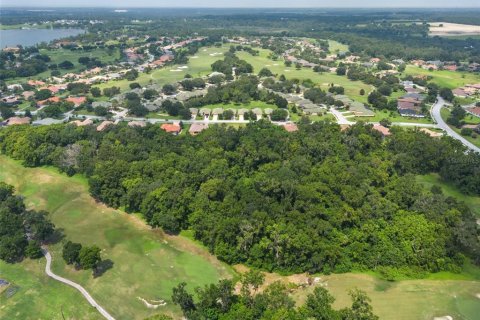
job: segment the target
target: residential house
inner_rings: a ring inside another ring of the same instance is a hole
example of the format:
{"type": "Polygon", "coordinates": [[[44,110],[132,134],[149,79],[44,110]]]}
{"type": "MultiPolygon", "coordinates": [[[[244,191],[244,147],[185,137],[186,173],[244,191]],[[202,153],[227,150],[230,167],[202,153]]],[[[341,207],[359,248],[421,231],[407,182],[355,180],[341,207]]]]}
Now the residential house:
{"type": "Polygon", "coordinates": [[[298,131],[298,126],[294,123],[287,123],[283,125],[283,128],[288,132],[293,132],[298,131]]]}
{"type": "Polygon", "coordinates": [[[391,135],[389,128],[386,127],[380,124],[374,124],[373,127],[373,129],[381,133],[383,137],[385,137],[391,135]]]}
{"type": "Polygon", "coordinates": [[[203,131],[204,130],[208,128],[208,124],[206,123],[194,123],[190,126],[189,131],[189,133],[192,135],[196,135],[203,131]]]}
{"type": "Polygon", "coordinates": [[[31,119],[28,117],[12,117],[6,120],[6,122],[7,126],[16,125],[21,125],[30,124],[31,119]]]}
{"type": "Polygon", "coordinates": [[[99,132],[104,131],[108,126],[113,125],[114,125],[114,122],[105,120],[101,124],[97,126],[96,130],[99,132]]]}
{"type": "Polygon", "coordinates": [[[170,124],[166,123],[161,125],[161,129],[162,129],[168,133],[170,133],[176,135],[180,134],[181,130],[181,128],[180,124],[176,123],[170,124]]]}

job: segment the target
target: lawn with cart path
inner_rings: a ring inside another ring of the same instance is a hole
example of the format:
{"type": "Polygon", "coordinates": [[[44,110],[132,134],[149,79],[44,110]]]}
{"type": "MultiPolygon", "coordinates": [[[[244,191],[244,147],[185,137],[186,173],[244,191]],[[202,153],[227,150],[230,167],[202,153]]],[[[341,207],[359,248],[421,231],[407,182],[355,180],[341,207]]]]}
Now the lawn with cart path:
{"type": "MultiPolygon", "coordinates": [[[[106,271],[101,277],[93,279],[91,271],[77,271],[64,263],[61,257],[61,243],[48,247],[53,256],[52,271],[83,286],[95,299],[102,306],[117,319],[141,319],[156,313],[163,312],[176,316],[180,314],[178,308],[171,303],[171,289],[179,283],[185,281],[189,283],[189,288],[215,282],[222,278],[229,278],[233,274],[230,268],[219,262],[204,249],[185,237],[164,236],[160,231],[153,231],[137,217],[107,207],[95,202],[89,195],[86,179],[80,176],[68,177],[59,173],[53,168],[25,168],[18,162],[0,155],[0,180],[15,186],[18,193],[26,196],[26,204],[38,210],[46,210],[50,212],[50,218],[58,228],[62,229],[69,240],[87,245],[98,245],[102,250],[102,258],[113,260],[113,268],[106,271]],[[147,308],[140,298],[148,300],[165,300],[167,305],[155,310],[147,308]]],[[[59,304],[64,306],[64,313],[67,318],[82,318],[95,319],[97,315],[91,316],[90,308],[85,300],[74,289],[65,287],[44,275],[45,259],[35,261],[26,260],[20,264],[10,265],[6,268],[2,265],[0,278],[5,278],[19,284],[22,289],[13,297],[7,300],[0,310],[0,318],[26,318],[37,310],[47,318],[51,315],[56,315],[52,319],[61,317],[59,304]],[[25,294],[34,292],[36,296],[45,295],[44,299],[27,299],[31,305],[25,309],[25,294]],[[36,283],[35,278],[42,280],[42,287],[36,283]],[[45,306],[44,301],[55,302],[45,306]],[[33,272],[24,273],[25,269],[33,272]]]]}

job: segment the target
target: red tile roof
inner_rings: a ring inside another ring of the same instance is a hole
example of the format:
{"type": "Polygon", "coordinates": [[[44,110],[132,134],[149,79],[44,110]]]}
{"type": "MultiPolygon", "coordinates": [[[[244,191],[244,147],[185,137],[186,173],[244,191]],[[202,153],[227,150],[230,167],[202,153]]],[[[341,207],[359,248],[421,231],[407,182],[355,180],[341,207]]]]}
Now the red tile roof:
{"type": "Polygon", "coordinates": [[[298,128],[296,124],[294,123],[287,123],[283,125],[284,129],[289,132],[293,132],[298,131],[298,128]]]}
{"type": "Polygon", "coordinates": [[[66,101],[71,102],[76,106],[78,106],[85,102],[86,101],[86,97],[68,97],[66,100],[66,101]]]}
{"type": "Polygon", "coordinates": [[[169,133],[178,133],[182,130],[181,129],[180,125],[176,124],[162,124],[160,128],[169,133]]]}

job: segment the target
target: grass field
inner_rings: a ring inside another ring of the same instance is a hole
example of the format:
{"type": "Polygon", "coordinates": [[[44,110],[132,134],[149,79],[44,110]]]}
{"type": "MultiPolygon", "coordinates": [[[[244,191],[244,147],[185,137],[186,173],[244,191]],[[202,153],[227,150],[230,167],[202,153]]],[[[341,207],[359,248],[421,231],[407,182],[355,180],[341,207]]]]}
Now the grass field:
{"type": "Polygon", "coordinates": [[[441,177],[437,174],[431,174],[427,175],[417,176],[417,181],[425,186],[425,187],[430,188],[434,185],[440,186],[442,188],[444,195],[451,196],[457,199],[465,202],[476,215],[480,218],[480,197],[466,195],[461,192],[456,188],[448,183],[444,181],[442,181],[441,177]]]}
{"type": "Polygon", "coordinates": [[[62,310],[67,319],[87,319],[98,320],[103,319],[98,312],[83,301],[81,294],[71,288],[60,283],[52,280],[44,274],[45,259],[37,260],[26,260],[20,264],[8,264],[0,260],[0,279],[8,279],[12,286],[16,287],[18,291],[8,299],[5,293],[0,294],[0,319],[41,319],[62,320],[61,314],[62,310]]]}
{"type": "MultiPolygon", "coordinates": [[[[97,244],[102,250],[102,258],[113,260],[113,268],[105,272],[101,277],[94,279],[89,271],[77,271],[65,265],[61,257],[61,244],[50,246],[53,257],[52,271],[82,284],[116,319],[142,319],[152,314],[162,312],[179,316],[179,310],[171,304],[171,288],[184,280],[189,283],[189,288],[214,282],[221,278],[231,277],[231,270],[210,255],[205,250],[186,238],[166,236],[159,232],[150,230],[139,218],[106,207],[96,202],[88,195],[86,179],[80,176],[70,178],[57,172],[52,168],[25,168],[19,163],[0,155],[0,180],[14,185],[18,193],[25,195],[27,206],[49,211],[51,219],[57,227],[63,229],[69,240],[89,245],[97,244]],[[150,300],[165,300],[167,305],[156,310],[148,309],[138,298],[150,300]]],[[[1,276],[23,287],[14,297],[5,301],[0,308],[0,319],[27,319],[38,310],[42,314],[53,314],[59,319],[58,306],[63,305],[66,318],[91,319],[87,303],[72,289],[62,287],[44,277],[42,271],[44,266],[43,259],[39,263],[27,261],[5,268],[1,265],[1,276]],[[44,300],[30,298],[44,295],[44,300]],[[40,287],[35,278],[43,279],[40,287]],[[21,271],[32,269],[28,273],[21,271]]]]}
{"type": "MultiPolygon", "coordinates": [[[[229,47],[227,46],[221,47],[206,47],[200,48],[199,52],[194,57],[189,57],[189,62],[185,66],[188,68],[180,69],[183,71],[173,71],[178,69],[179,65],[168,66],[168,67],[157,69],[148,74],[142,72],[139,77],[133,82],[137,82],[143,85],[150,83],[156,83],[161,85],[169,83],[173,83],[177,81],[182,80],[187,73],[195,77],[206,75],[212,72],[211,69],[211,64],[218,60],[223,59],[223,53],[227,51],[229,47]]],[[[100,84],[96,87],[102,88],[116,86],[123,90],[127,90],[130,82],[126,80],[120,80],[118,81],[111,81],[100,84]]]]}
{"type": "MultiPolygon", "coordinates": [[[[366,274],[356,274],[351,273],[336,275],[320,276],[322,283],[336,299],[333,307],[340,308],[352,305],[348,292],[356,287],[365,291],[372,301],[373,311],[383,320],[430,320],[434,317],[450,315],[455,319],[472,320],[476,319],[480,310],[480,300],[474,296],[480,292],[480,285],[478,281],[410,280],[391,282],[381,280],[366,274]]],[[[312,287],[305,290],[297,291],[294,296],[299,303],[305,300],[306,294],[312,291],[312,287]]]]}
{"type": "Polygon", "coordinates": [[[375,110],[375,116],[371,117],[358,117],[348,118],[351,120],[356,121],[373,122],[377,122],[385,118],[389,119],[392,123],[399,122],[421,123],[430,124],[434,122],[429,118],[402,117],[396,110],[392,112],[388,110],[375,110]]]}
{"type": "Polygon", "coordinates": [[[348,51],[349,49],[348,45],[343,44],[339,42],[332,40],[328,40],[329,46],[329,50],[332,54],[344,51],[348,51]]]}
{"type": "MultiPolygon", "coordinates": [[[[73,51],[61,48],[63,49],[48,50],[46,49],[40,49],[40,53],[48,55],[52,60],[47,64],[58,64],[66,60],[70,61],[74,64],[74,68],[68,70],[62,69],[58,69],[61,75],[69,73],[78,73],[86,68],[78,62],[78,58],[83,57],[97,58],[101,61],[105,63],[110,63],[120,58],[120,52],[117,48],[109,56],[107,49],[102,49],[98,48],[90,51],[81,51],[83,50],[73,51]]],[[[50,77],[51,73],[51,69],[31,77],[28,77],[28,79],[42,79],[50,77]]],[[[25,78],[16,78],[6,81],[9,83],[14,83],[21,82],[25,81],[25,78]]]]}
{"type": "Polygon", "coordinates": [[[443,70],[437,71],[431,71],[420,68],[412,65],[408,65],[405,70],[401,76],[408,75],[427,75],[433,77],[432,82],[437,84],[442,87],[446,87],[452,89],[463,86],[466,84],[471,84],[480,83],[480,75],[472,73],[464,72],[443,70]]]}
{"type": "Polygon", "coordinates": [[[349,96],[350,98],[363,103],[367,102],[367,95],[361,96],[359,91],[363,89],[368,93],[374,88],[359,81],[350,81],[347,77],[329,73],[317,73],[309,68],[304,68],[297,70],[294,66],[290,67],[286,67],[283,60],[274,61],[268,58],[270,51],[265,49],[258,49],[261,53],[257,56],[253,56],[246,52],[237,52],[237,56],[241,59],[245,60],[251,64],[254,68],[254,73],[258,73],[261,69],[265,67],[271,70],[275,74],[282,74],[289,79],[296,78],[302,80],[309,79],[322,88],[326,90],[331,83],[345,88],[345,95],[349,96]]]}

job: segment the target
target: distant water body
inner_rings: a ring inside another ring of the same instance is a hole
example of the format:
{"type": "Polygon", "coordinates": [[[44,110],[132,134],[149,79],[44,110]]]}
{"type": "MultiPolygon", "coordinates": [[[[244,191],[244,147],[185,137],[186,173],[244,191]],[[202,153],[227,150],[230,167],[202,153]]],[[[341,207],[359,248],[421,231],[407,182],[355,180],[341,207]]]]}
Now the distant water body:
{"type": "Polygon", "coordinates": [[[25,46],[32,46],[42,42],[49,42],[53,40],[68,37],[73,36],[84,33],[85,31],[81,29],[13,29],[11,30],[0,30],[0,47],[2,48],[20,45],[25,46]]]}

